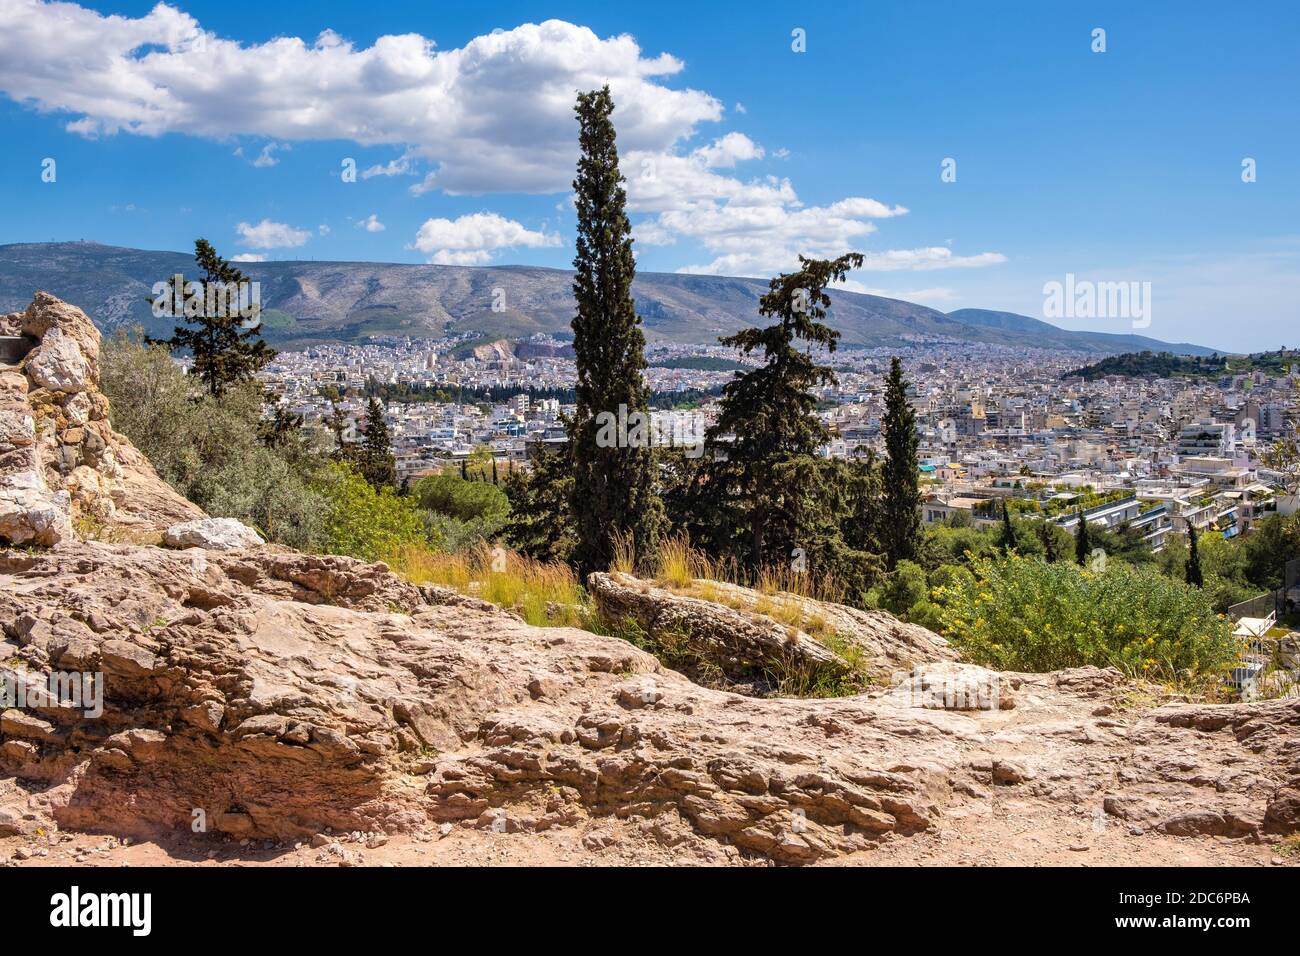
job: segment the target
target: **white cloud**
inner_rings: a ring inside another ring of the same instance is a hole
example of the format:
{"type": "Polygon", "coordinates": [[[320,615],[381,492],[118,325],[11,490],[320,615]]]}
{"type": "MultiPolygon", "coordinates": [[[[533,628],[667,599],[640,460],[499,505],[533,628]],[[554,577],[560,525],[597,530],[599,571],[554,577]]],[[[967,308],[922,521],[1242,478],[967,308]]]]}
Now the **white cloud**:
{"type": "Polygon", "coordinates": [[[237,223],[236,230],[244,244],[256,249],[266,249],[301,246],[307,242],[311,235],[310,231],[297,229],[286,224],[264,219],[255,225],[244,222],[237,223]]]}
{"type": "Polygon", "coordinates": [[[484,212],[464,215],[454,220],[439,218],[426,220],[420,227],[412,247],[430,256],[430,262],[437,264],[480,265],[487,263],[496,251],[503,248],[526,247],[558,247],[561,243],[559,235],[529,230],[519,223],[494,213],[484,212]]]}
{"type": "MultiPolygon", "coordinates": [[[[702,124],[722,120],[723,104],[705,92],[662,85],[685,65],[667,52],[647,57],[629,34],[602,38],[588,28],[555,19],[471,38],[461,47],[441,50],[420,34],[385,35],[363,48],[327,29],[314,40],[284,36],[249,45],[220,37],[177,8],[160,3],[142,17],[106,16],[72,3],[0,0],[0,90],[26,106],[67,115],[66,130],[83,136],[183,134],[218,139],[240,135],[269,138],[253,165],[274,165],[277,151],[295,141],[334,140],[401,149],[398,158],[364,168],[361,178],[425,174],[412,192],[567,192],[577,152],[574,93],[609,83],[618,109],[614,116],[637,236],[645,244],[695,243],[709,258],[682,271],[767,275],[793,267],[799,255],[835,255],[856,248],[877,231],[876,221],[906,214],[906,208],[855,195],[814,207],[803,204],[789,179],[761,173],[744,178],[733,173],[742,163],[786,158],[786,149],[769,152],[741,132],[729,132],[700,147],[687,147],[702,124]]],[[[483,226],[472,216],[426,222],[416,248],[447,261],[489,261],[495,248],[559,244],[557,238],[493,217],[538,240],[506,242],[487,230],[477,244],[433,243],[425,227],[456,237],[483,226]]],[[[870,253],[867,270],[918,270],[982,266],[1004,261],[997,252],[958,257],[935,247],[870,253]]],[[[290,247],[305,244],[309,233],[266,221],[240,230],[252,248],[290,247]]]]}
{"type": "Polygon", "coordinates": [[[264,145],[260,153],[252,162],[253,167],[263,168],[277,165],[279,161],[273,154],[277,151],[290,151],[292,147],[287,144],[271,142],[264,145]]]}
{"type": "Polygon", "coordinates": [[[249,263],[264,262],[267,258],[264,254],[242,253],[232,257],[230,261],[234,262],[249,263]]]}
{"type": "Polygon", "coordinates": [[[246,45],[204,30],[193,16],[162,3],[141,17],[107,16],[71,3],[6,0],[0,7],[0,91],[41,110],[69,113],[68,131],[85,136],[178,133],[216,138],[238,135],[273,136],[277,141],[348,140],[364,145],[398,145],[435,167],[422,185],[451,192],[515,191],[550,192],[568,187],[577,151],[574,92],[609,84],[616,102],[620,144],[624,149],[663,150],[693,133],[697,123],[721,119],[722,104],[702,91],[670,89],[656,81],[681,71],[683,63],[668,53],[646,58],[631,35],[600,38],[591,29],[554,19],[476,37],[457,49],[435,50],[433,40],[414,33],[382,36],[363,48],[328,30],[312,41],[285,36],[246,45]]]}
{"type": "Polygon", "coordinates": [[[743,134],[732,131],[708,146],[697,149],[694,153],[708,168],[734,167],[737,162],[762,158],[764,154],[763,149],[743,134]]]}
{"type": "Polygon", "coordinates": [[[413,175],[415,171],[415,165],[409,155],[404,155],[383,165],[372,165],[361,172],[361,179],[367,179],[377,176],[389,177],[403,175],[413,175]]]}
{"type": "Polygon", "coordinates": [[[324,236],[328,235],[330,232],[330,227],[326,224],[320,224],[318,227],[318,231],[319,235],[324,236]]]}
{"type": "Polygon", "coordinates": [[[386,227],[383,223],[379,221],[377,214],[372,213],[365,219],[358,222],[357,226],[364,229],[368,232],[374,233],[384,231],[386,227]]]}

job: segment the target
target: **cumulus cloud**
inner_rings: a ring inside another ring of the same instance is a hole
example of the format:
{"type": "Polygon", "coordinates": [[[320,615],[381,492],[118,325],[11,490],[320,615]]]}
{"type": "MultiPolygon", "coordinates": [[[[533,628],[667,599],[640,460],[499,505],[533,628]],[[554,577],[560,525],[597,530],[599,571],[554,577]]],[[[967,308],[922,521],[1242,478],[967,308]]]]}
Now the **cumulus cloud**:
{"type": "Polygon", "coordinates": [[[481,265],[490,261],[497,250],[505,248],[528,247],[534,248],[559,246],[561,242],[559,235],[529,230],[519,223],[494,213],[475,213],[462,216],[454,220],[439,218],[426,220],[421,226],[412,247],[431,256],[429,262],[436,264],[461,265],[481,265]]]}
{"type": "Polygon", "coordinates": [[[246,253],[242,253],[232,257],[230,261],[234,262],[249,263],[264,262],[267,258],[264,254],[246,253]]]}
{"type": "Polygon", "coordinates": [[[517,191],[546,192],[567,188],[578,149],[572,108],[575,91],[609,84],[616,100],[620,142],[626,149],[666,149],[691,134],[698,123],[721,118],[722,104],[702,91],[670,89],[656,81],[680,72],[683,62],[668,54],[646,57],[630,35],[601,38],[588,28],[555,19],[480,36],[455,49],[437,50],[432,39],[413,33],[381,36],[370,47],[359,47],[328,29],[312,41],[290,36],[249,44],[221,38],[175,7],[159,4],[142,17],[105,16],[75,4],[9,0],[0,5],[0,91],[40,109],[71,114],[66,129],[85,136],[180,133],[217,138],[252,134],[290,140],[349,140],[364,145],[398,145],[434,166],[423,186],[451,192],[517,191]]]}
{"type": "Polygon", "coordinates": [[[383,223],[379,221],[377,214],[373,213],[357,223],[358,227],[363,229],[368,232],[374,233],[384,231],[386,227],[383,223]]]}
{"type": "MultiPolygon", "coordinates": [[[[240,136],[269,138],[253,165],[270,166],[293,141],[336,140],[401,150],[397,158],[365,167],[360,178],[424,175],[410,188],[418,193],[563,192],[569,188],[577,152],[574,92],[609,84],[617,106],[615,120],[637,238],[642,244],[694,243],[708,258],[681,270],[763,276],[793,267],[799,255],[834,255],[857,248],[877,232],[877,221],[907,214],[907,208],[856,195],[812,207],[802,202],[789,178],[737,172],[744,164],[788,157],[786,149],[768,151],[741,132],[729,132],[698,146],[701,125],[722,120],[724,106],[707,92],[664,86],[685,64],[667,52],[646,56],[631,35],[600,37],[589,28],[555,19],[492,32],[446,50],[420,34],[385,35],[362,47],[328,29],[314,39],[281,36],[258,44],[224,39],[176,7],[161,3],[142,16],[103,15],[74,3],[4,0],[0,4],[0,92],[34,109],[65,115],[67,131],[84,136],[181,134],[219,139],[240,136]]],[[[431,219],[423,225],[415,246],[438,261],[487,262],[500,247],[558,245],[558,237],[530,230],[492,213],[480,213],[455,220],[431,219]]],[[[865,271],[971,268],[1005,261],[997,252],[962,257],[942,248],[870,252],[865,271]]],[[[301,246],[309,233],[266,221],[239,226],[247,245],[256,249],[301,246]]]]}
{"type": "Polygon", "coordinates": [[[264,219],[255,225],[244,222],[237,223],[236,231],[244,244],[256,249],[289,248],[301,246],[307,242],[311,235],[310,231],[295,228],[286,224],[264,219]]]}

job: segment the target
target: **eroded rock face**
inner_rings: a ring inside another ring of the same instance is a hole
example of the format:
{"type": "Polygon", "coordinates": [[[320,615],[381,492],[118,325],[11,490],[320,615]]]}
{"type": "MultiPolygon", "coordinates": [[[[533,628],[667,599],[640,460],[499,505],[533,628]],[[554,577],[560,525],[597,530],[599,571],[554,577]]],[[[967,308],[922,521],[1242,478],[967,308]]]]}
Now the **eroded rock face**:
{"type": "Polygon", "coordinates": [[[812,862],[902,839],[999,806],[1042,817],[1077,816],[1172,840],[1219,834],[1255,841],[1296,831],[1300,764],[1300,701],[1150,707],[1129,705],[1132,689],[1117,672],[1085,668],[1049,674],[1001,674],[936,662],[918,664],[899,685],[839,699],[758,699],[700,687],[624,641],[567,628],[539,629],[483,604],[411,586],[379,565],[264,546],[248,551],[184,551],[86,541],[42,552],[0,551],[0,669],[33,683],[47,671],[104,673],[102,713],[96,717],[46,701],[0,717],[0,804],[6,819],[143,837],[190,828],[200,810],[211,831],[243,838],[294,838],[323,829],[399,832],[466,822],[509,833],[593,825],[604,818],[632,826],[685,862],[726,862],[742,855],[785,863],[812,862]],[[934,706],[944,683],[957,682],[977,707],[934,706]]]}
{"type": "Polygon", "coordinates": [[[75,538],[78,525],[90,534],[153,540],[171,523],[202,517],[202,511],[170,489],[128,440],[111,430],[107,400],[99,390],[100,334],[82,310],[40,291],[25,311],[0,316],[0,335],[22,336],[35,344],[18,365],[0,365],[0,544],[49,546],[75,538]]]}

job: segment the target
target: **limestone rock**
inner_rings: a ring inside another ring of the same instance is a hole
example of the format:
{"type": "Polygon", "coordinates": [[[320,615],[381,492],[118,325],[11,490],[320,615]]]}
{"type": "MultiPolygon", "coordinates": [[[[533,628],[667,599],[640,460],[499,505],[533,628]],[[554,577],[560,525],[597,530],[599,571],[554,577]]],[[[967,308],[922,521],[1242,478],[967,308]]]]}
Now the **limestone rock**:
{"type": "Polygon", "coordinates": [[[0,333],[27,336],[34,344],[17,366],[0,364],[0,544],[51,546],[74,537],[74,530],[96,536],[155,541],[166,526],[202,517],[202,511],[169,488],[130,442],[110,428],[108,402],[99,390],[100,335],[84,311],[40,291],[25,311],[0,316],[0,333]]]}
{"type": "Polygon", "coordinates": [[[257,532],[233,518],[202,518],[168,527],[163,534],[163,544],[172,548],[201,548],[209,550],[237,550],[260,545],[265,542],[257,532]]]}
{"type": "MultiPolygon", "coordinates": [[[[1235,705],[1141,705],[1115,673],[1088,667],[1048,674],[997,674],[999,707],[899,706],[897,686],[832,699],[759,699],[701,686],[625,641],[570,628],[535,628],[506,613],[414,587],[380,565],[265,546],[242,551],[183,552],[128,544],[72,541],[38,553],[0,549],[0,671],[35,675],[66,667],[104,673],[102,715],[55,704],[0,719],[0,803],[36,825],[144,838],[189,831],[198,808],[214,833],[247,839],[304,840],[317,833],[464,833],[463,840],[524,840],[547,829],[573,828],[572,846],[609,861],[631,846],[667,859],[709,863],[763,861],[800,865],[883,848],[990,813],[990,793],[1015,801],[1013,819],[1048,825],[1110,817],[1147,836],[1124,837],[1135,862],[1142,860],[1143,840],[1272,840],[1295,829],[1300,700],[1277,700],[1235,705]],[[1005,686],[1015,707],[1001,706],[1005,686]]],[[[902,680],[927,692],[959,679],[976,695],[992,671],[921,662],[902,680]]],[[[1060,844],[1080,843],[1074,830],[1060,844]]]]}

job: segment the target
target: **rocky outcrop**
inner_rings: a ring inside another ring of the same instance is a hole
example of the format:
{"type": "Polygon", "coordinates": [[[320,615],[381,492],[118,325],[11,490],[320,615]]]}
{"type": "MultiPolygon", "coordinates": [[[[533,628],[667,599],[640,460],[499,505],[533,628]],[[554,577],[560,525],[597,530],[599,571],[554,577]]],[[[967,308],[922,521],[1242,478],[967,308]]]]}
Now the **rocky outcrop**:
{"type": "Polygon", "coordinates": [[[129,441],[111,429],[107,399],[99,391],[100,334],[83,311],[46,293],[38,292],[26,310],[0,316],[0,335],[23,337],[34,344],[17,365],[0,364],[0,544],[49,546],[84,535],[154,540],[170,524],[201,517],[203,512],[170,489],[129,441]]]}
{"type": "Polygon", "coordinates": [[[537,629],[504,612],[413,587],[379,565],[264,546],[246,551],[179,551],[86,541],[39,551],[0,550],[0,669],[35,695],[0,715],[0,821],[144,837],[195,830],[242,839],[302,837],[323,830],[422,834],[453,826],[530,837],[572,827],[595,860],[616,829],[685,862],[814,862],[960,826],[978,817],[1040,821],[1045,829],[1071,817],[1131,834],[1132,859],[1141,860],[1143,840],[1196,839],[1209,833],[1252,842],[1295,832],[1300,759],[1300,700],[1235,705],[1145,705],[1117,672],[1086,668],[1049,674],[1002,674],[947,662],[919,663],[898,683],[837,699],[759,699],[702,687],[624,641],[568,628],[537,629]],[[49,674],[103,673],[101,708],[64,706],[35,692],[49,674]]]}
{"type": "Polygon", "coordinates": [[[957,654],[943,638],[924,628],[902,622],[885,612],[860,610],[784,592],[770,595],[728,583],[696,581],[690,587],[696,594],[707,588],[709,599],[671,590],[620,572],[596,573],[588,577],[588,588],[603,615],[608,621],[633,620],[655,641],[676,643],[686,671],[699,679],[707,671],[719,672],[729,683],[762,693],[775,689],[774,677],[793,675],[804,682],[841,678],[853,671],[871,682],[895,682],[916,664],[956,660],[957,654]]]}
{"type": "Polygon", "coordinates": [[[171,526],[164,531],[162,544],[172,548],[201,548],[211,550],[236,550],[257,546],[264,543],[260,535],[255,531],[236,519],[230,518],[204,518],[171,526]]]}

